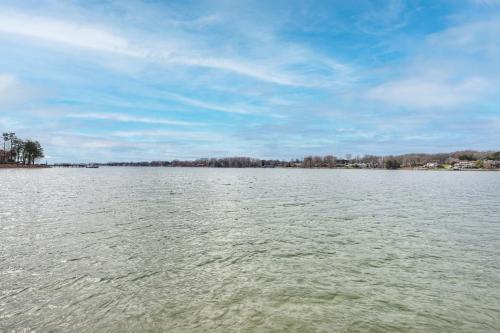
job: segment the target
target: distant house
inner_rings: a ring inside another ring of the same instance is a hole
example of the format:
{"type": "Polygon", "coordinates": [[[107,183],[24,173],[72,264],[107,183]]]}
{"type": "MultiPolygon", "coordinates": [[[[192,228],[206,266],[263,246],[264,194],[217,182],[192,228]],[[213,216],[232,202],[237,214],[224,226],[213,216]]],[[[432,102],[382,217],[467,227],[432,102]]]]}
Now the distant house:
{"type": "Polygon", "coordinates": [[[455,170],[468,169],[472,169],[476,168],[476,161],[460,161],[455,163],[453,169],[455,170]]]}
{"type": "Polygon", "coordinates": [[[429,162],[425,164],[424,167],[430,169],[438,168],[439,164],[438,162],[429,162]]]}
{"type": "Polygon", "coordinates": [[[347,167],[352,168],[360,168],[365,169],[363,168],[367,168],[370,166],[366,163],[351,163],[347,165],[347,167]]]}
{"type": "Polygon", "coordinates": [[[345,167],[349,164],[349,160],[343,159],[337,159],[335,162],[335,166],[338,167],[345,167]]]}

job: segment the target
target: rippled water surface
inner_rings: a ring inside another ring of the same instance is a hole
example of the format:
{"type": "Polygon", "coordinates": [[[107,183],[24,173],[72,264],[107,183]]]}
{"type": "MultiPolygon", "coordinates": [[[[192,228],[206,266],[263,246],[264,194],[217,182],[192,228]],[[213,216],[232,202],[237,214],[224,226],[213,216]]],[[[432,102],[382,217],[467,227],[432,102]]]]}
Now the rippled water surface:
{"type": "Polygon", "coordinates": [[[500,172],[439,172],[334,170],[132,168],[0,170],[0,331],[77,332],[137,332],[144,331],[199,332],[496,332],[500,332],[500,172]]]}

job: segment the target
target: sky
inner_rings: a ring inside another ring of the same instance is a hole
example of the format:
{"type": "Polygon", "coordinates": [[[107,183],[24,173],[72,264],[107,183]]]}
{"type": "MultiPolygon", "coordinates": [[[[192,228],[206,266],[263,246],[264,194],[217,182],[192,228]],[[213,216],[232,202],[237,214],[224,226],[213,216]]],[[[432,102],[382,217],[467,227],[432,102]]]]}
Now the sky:
{"type": "Polygon", "coordinates": [[[358,1],[209,1],[110,1],[0,0],[0,131],[16,132],[19,137],[36,139],[44,146],[47,162],[90,162],[188,159],[234,156],[287,159],[312,155],[398,154],[412,152],[445,152],[465,149],[498,150],[500,139],[500,0],[358,1]]]}

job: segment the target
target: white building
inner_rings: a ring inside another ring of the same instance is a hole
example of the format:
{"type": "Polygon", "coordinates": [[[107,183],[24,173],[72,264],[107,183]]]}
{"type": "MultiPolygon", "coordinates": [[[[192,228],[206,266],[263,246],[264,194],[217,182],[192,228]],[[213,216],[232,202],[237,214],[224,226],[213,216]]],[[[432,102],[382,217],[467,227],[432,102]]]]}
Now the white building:
{"type": "Polygon", "coordinates": [[[431,169],[436,168],[439,166],[439,163],[435,162],[429,162],[427,163],[426,163],[424,167],[427,168],[431,169]]]}
{"type": "Polygon", "coordinates": [[[455,162],[453,169],[455,170],[468,169],[472,169],[476,168],[476,161],[460,161],[456,163],[455,162]]]}

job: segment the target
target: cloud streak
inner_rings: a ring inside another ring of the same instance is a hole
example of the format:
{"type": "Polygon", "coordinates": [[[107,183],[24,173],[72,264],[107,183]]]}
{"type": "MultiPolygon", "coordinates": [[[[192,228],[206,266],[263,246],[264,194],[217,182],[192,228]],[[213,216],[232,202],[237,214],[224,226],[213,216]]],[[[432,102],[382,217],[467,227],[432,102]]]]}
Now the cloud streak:
{"type": "Polygon", "coordinates": [[[415,77],[387,82],[368,91],[367,96],[371,99],[387,103],[406,108],[431,108],[435,107],[442,108],[447,108],[454,107],[479,100],[491,84],[487,79],[479,77],[477,78],[469,78],[461,82],[447,81],[440,78],[430,77],[415,77]]]}
{"type": "Polygon", "coordinates": [[[210,110],[215,111],[227,113],[246,114],[260,113],[259,109],[249,107],[245,105],[220,105],[212,103],[202,101],[177,94],[173,93],[164,93],[161,95],[167,98],[181,103],[187,105],[202,109],[210,110]]]}
{"type": "MultiPolygon", "coordinates": [[[[253,61],[244,60],[233,57],[221,56],[216,57],[210,56],[211,51],[203,48],[195,47],[196,40],[191,43],[181,40],[175,36],[168,39],[168,47],[164,42],[154,41],[155,46],[144,45],[139,42],[133,42],[130,38],[110,31],[104,26],[92,25],[30,15],[13,11],[4,11],[0,16],[0,33],[17,35],[33,39],[44,40],[54,46],[60,45],[85,49],[91,51],[108,53],[117,56],[123,56],[144,61],[154,62],[165,65],[178,65],[219,70],[247,77],[269,83],[287,86],[316,86],[316,82],[308,80],[304,76],[289,72],[253,61]]],[[[346,73],[347,66],[329,59],[322,59],[317,56],[315,60],[309,56],[301,61],[306,62],[310,60],[319,61],[342,74],[346,73]]],[[[287,65],[287,58],[281,58],[280,62],[287,65]]],[[[272,63],[267,58],[266,63],[272,63]]]]}
{"type": "Polygon", "coordinates": [[[169,119],[157,118],[135,116],[126,114],[108,113],[79,113],[75,114],[68,114],[67,117],[72,118],[82,119],[103,120],[122,122],[142,123],[147,124],[165,125],[186,126],[197,126],[204,125],[204,123],[183,121],[169,119]]]}
{"type": "Polygon", "coordinates": [[[104,52],[108,52],[127,56],[143,58],[147,56],[147,51],[131,46],[129,41],[125,38],[109,32],[99,27],[92,26],[67,22],[61,20],[47,19],[15,12],[3,12],[0,16],[0,33],[14,34],[32,38],[40,39],[70,46],[104,52]]]}

